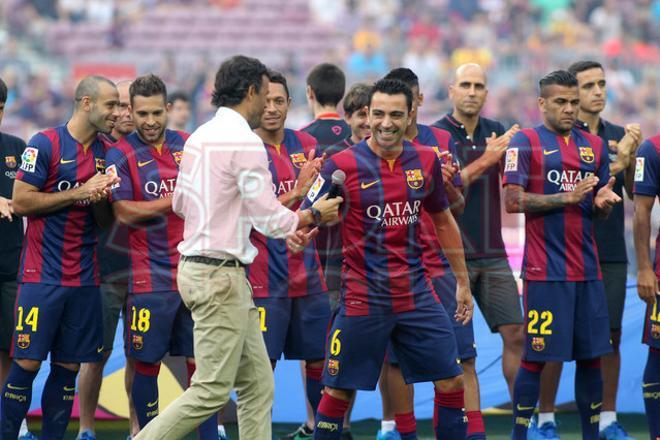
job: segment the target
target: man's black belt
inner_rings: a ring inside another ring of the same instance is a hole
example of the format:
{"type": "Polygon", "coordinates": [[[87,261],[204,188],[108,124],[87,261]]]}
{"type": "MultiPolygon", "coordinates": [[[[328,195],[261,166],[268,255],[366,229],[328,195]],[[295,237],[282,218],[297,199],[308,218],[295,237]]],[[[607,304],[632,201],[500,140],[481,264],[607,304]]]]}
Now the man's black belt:
{"type": "Polygon", "coordinates": [[[221,259],[203,256],[185,256],[185,255],[181,257],[185,261],[198,263],[217,266],[228,267],[245,267],[245,264],[244,264],[238,260],[232,259],[221,259]]]}

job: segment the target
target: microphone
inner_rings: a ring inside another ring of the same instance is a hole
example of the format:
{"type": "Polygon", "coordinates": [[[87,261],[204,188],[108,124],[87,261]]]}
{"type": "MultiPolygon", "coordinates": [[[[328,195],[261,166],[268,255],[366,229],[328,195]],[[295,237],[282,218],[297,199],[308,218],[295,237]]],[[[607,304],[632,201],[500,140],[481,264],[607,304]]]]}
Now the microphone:
{"type": "Polygon", "coordinates": [[[341,195],[342,187],[344,183],[346,178],[346,174],[342,170],[338,169],[332,173],[331,178],[331,184],[328,191],[328,195],[327,199],[332,199],[337,197],[341,195]]]}

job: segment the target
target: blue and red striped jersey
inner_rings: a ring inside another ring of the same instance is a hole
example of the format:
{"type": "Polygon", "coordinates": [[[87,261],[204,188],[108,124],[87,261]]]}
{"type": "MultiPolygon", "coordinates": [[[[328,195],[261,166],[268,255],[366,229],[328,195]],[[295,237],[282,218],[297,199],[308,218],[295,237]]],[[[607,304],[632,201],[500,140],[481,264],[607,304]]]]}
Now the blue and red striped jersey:
{"type": "Polygon", "coordinates": [[[448,204],[442,180],[441,164],[433,150],[425,147],[418,147],[406,142],[400,155],[394,160],[384,160],[370,149],[365,140],[335,155],[328,159],[302,206],[308,207],[329,189],[333,172],[340,169],[346,173],[346,179],[343,188],[344,206],[341,230],[343,241],[343,257],[341,294],[347,315],[362,315],[406,312],[438,301],[422,263],[422,247],[420,241],[420,216],[423,209],[433,213],[447,209],[448,204]]]}
{"type": "MultiPolygon", "coordinates": [[[[326,287],[314,240],[302,252],[293,254],[289,251],[285,240],[269,238],[253,229],[250,239],[252,243],[258,250],[258,255],[249,267],[248,276],[253,289],[253,295],[258,298],[273,297],[298,297],[325,292],[326,287]]],[[[306,162],[310,150],[315,149],[317,144],[316,139],[304,132],[285,129],[283,142],[278,145],[265,145],[268,156],[269,168],[272,176],[273,190],[278,197],[293,190],[300,170],[306,162]]],[[[295,211],[300,205],[299,201],[289,208],[295,211]]]]}
{"type": "MultiPolygon", "coordinates": [[[[424,266],[431,278],[442,277],[449,269],[449,263],[438,242],[433,222],[431,217],[427,212],[423,212],[421,219],[421,234],[420,238],[423,248],[423,260],[424,266]]],[[[446,163],[446,157],[440,157],[441,153],[448,152],[452,154],[452,162],[456,162],[457,158],[457,152],[451,135],[448,131],[426,125],[418,124],[418,135],[412,141],[413,145],[430,147],[436,152],[442,163],[446,163]]],[[[457,173],[452,180],[452,184],[457,187],[463,187],[460,173],[457,173]]]]}
{"type": "Polygon", "coordinates": [[[521,185],[526,192],[547,195],[573,191],[578,182],[591,175],[598,177],[599,182],[593,193],[588,196],[579,204],[544,212],[525,213],[526,223],[525,227],[526,235],[522,273],[523,279],[538,281],[584,281],[602,279],[594,237],[593,198],[597,191],[608,182],[610,176],[608,151],[601,138],[576,128],[565,138],[543,126],[522,130],[514,136],[506,153],[503,184],[521,185]]]}
{"type": "MultiPolygon", "coordinates": [[[[107,152],[108,173],[116,173],[122,181],[112,190],[112,201],[151,201],[166,197],[171,197],[175,188],[184,145],[189,135],[181,131],[166,130],[164,142],[160,150],[143,142],[136,132],[125,137],[107,152]]],[[[178,290],[176,281],[177,267],[180,255],[176,247],[183,238],[184,221],[171,211],[166,214],[138,224],[129,225],[130,264],[129,291],[135,293],[169,291],[178,290]]]]}
{"type": "MultiPolygon", "coordinates": [[[[80,201],[50,214],[28,216],[27,228],[20,259],[19,282],[30,282],[64,286],[94,286],[99,284],[99,278],[96,251],[97,235],[96,224],[89,201],[80,201]]],[[[86,149],[71,136],[66,125],[39,132],[29,141],[23,153],[21,167],[16,178],[37,188],[40,192],[53,193],[68,190],[82,185],[98,172],[103,172],[105,168],[105,153],[103,144],[97,139],[86,149]]]]}
{"type": "MultiPolygon", "coordinates": [[[[634,194],[651,197],[655,197],[660,196],[660,134],[643,142],[637,150],[634,178],[634,194]]],[[[655,269],[656,277],[660,280],[660,229],[656,237],[655,256],[655,269]]]]}

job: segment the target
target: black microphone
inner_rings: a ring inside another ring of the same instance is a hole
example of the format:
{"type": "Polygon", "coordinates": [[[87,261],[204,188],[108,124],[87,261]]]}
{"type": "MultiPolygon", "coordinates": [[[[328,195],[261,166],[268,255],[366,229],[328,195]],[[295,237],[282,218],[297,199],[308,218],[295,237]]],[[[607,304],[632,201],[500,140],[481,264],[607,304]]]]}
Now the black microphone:
{"type": "Polygon", "coordinates": [[[332,173],[331,178],[331,184],[328,191],[328,195],[327,199],[332,199],[340,196],[342,191],[342,187],[344,183],[346,178],[346,174],[342,170],[338,169],[332,173]]]}

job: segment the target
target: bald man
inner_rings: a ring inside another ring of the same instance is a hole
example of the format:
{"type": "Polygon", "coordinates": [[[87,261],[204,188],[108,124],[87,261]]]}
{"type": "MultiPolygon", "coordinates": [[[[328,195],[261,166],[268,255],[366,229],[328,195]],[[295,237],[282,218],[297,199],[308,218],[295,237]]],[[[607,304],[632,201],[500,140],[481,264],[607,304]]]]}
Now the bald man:
{"type": "Polygon", "coordinates": [[[75,395],[76,377],[81,363],[99,361],[102,357],[102,313],[96,252],[97,224],[108,224],[112,219],[107,199],[110,189],[119,179],[105,174],[105,148],[96,135],[111,132],[118,117],[119,96],[115,84],[103,77],[93,76],[82,80],[76,88],[74,112],[67,124],[37,133],[27,144],[13,190],[13,205],[15,213],[28,218],[27,227],[18,276],[19,288],[16,302],[15,323],[12,348],[13,362],[1,395],[0,438],[17,439],[20,425],[30,406],[33,382],[44,360],[50,355],[50,371],[44,386],[41,400],[43,432],[51,439],[63,439],[68,423],[75,395]]]}
{"type": "Polygon", "coordinates": [[[503,171],[502,160],[509,139],[519,128],[515,124],[507,133],[501,123],[482,117],[481,112],[488,94],[486,74],[478,64],[465,64],[458,67],[454,74],[454,79],[449,88],[449,96],[453,104],[453,110],[432,125],[452,133],[462,170],[461,175],[464,187],[465,207],[463,214],[457,217],[461,228],[472,292],[492,332],[499,332],[503,340],[502,368],[511,396],[516,373],[520,362],[523,340],[523,320],[518,291],[507,257],[501,231],[500,177],[503,171]]]}
{"type": "MultiPolygon", "coordinates": [[[[110,227],[103,230],[99,237],[98,251],[101,282],[100,289],[102,298],[103,316],[103,359],[99,362],[82,364],[78,381],[79,391],[80,417],[78,440],[92,440],[96,438],[94,416],[98,403],[104,367],[112,352],[120,311],[125,308],[128,288],[128,235],[126,227],[115,221],[110,227]]],[[[101,133],[99,137],[107,150],[118,141],[135,130],[135,126],[131,114],[129,90],[132,81],[124,80],[116,84],[119,96],[119,116],[110,134],[101,133]]],[[[125,370],[125,385],[129,403],[131,434],[137,434],[139,427],[130,396],[134,373],[134,363],[128,358],[125,370]]]]}

